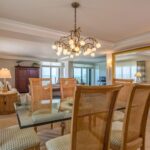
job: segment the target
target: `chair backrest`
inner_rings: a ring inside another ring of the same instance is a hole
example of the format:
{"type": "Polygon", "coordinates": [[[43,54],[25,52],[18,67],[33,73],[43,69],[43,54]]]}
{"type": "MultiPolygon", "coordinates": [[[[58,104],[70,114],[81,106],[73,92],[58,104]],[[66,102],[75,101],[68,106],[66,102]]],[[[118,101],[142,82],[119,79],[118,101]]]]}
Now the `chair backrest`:
{"type": "Polygon", "coordinates": [[[123,84],[122,83],[128,84],[133,83],[134,80],[132,79],[115,79],[117,78],[113,79],[113,83],[116,84],[121,84],[119,83],[123,84]]]}
{"type": "Polygon", "coordinates": [[[116,85],[110,86],[111,85],[107,86],[79,86],[76,91],[74,105],[73,112],[72,127],[71,132],[72,136],[71,141],[71,150],[84,150],[82,149],[89,150],[108,150],[109,148],[109,142],[111,125],[114,108],[117,95],[121,87],[120,85],[116,85]],[[91,124],[92,120],[96,117],[100,116],[101,115],[106,119],[99,119],[99,122],[95,125],[91,124]]]}
{"type": "Polygon", "coordinates": [[[41,109],[50,109],[51,111],[52,101],[52,86],[51,79],[47,78],[49,79],[43,78],[30,78],[29,80],[30,84],[31,96],[31,107],[32,111],[38,110],[41,109]]]}
{"type": "Polygon", "coordinates": [[[123,145],[123,150],[134,150],[142,146],[144,142],[146,125],[148,113],[150,105],[150,85],[139,85],[135,84],[132,91],[128,105],[126,113],[123,136],[124,140],[123,145]]]}
{"type": "Polygon", "coordinates": [[[124,102],[126,103],[129,99],[133,86],[133,80],[131,79],[113,79],[113,84],[122,84],[123,86],[120,91],[118,95],[117,102],[121,102],[119,101],[124,102]]]}
{"type": "Polygon", "coordinates": [[[63,100],[67,98],[68,97],[74,97],[76,88],[76,83],[77,85],[76,79],[72,78],[60,78],[60,86],[61,96],[61,100],[63,100]]]}

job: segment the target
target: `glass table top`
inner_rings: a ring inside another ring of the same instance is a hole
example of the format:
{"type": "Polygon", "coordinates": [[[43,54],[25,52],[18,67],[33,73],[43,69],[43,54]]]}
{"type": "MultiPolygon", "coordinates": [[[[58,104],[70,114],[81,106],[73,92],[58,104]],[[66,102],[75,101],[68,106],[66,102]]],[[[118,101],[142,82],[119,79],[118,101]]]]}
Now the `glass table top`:
{"type": "MultiPolygon", "coordinates": [[[[24,104],[16,103],[14,104],[17,117],[20,128],[23,128],[34,127],[42,125],[47,124],[64,121],[66,120],[70,120],[72,116],[72,107],[73,105],[70,100],[60,103],[60,99],[53,99],[52,102],[52,108],[51,112],[49,111],[47,111],[39,110],[35,112],[31,112],[30,105],[31,104],[24,104]],[[63,106],[63,110],[62,108],[63,106]]],[[[116,110],[121,110],[125,109],[125,103],[121,103],[117,104],[116,110]]]]}
{"type": "Polygon", "coordinates": [[[30,104],[24,104],[16,103],[14,104],[17,117],[20,128],[24,128],[33,127],[46,124],[57,122],[63,121],[71,119],[71,109],[68,109],[60,110],[60,99],[54,99],[52,104],[52,108],[51,112],[49,111],[47,111],[39,110],[35,112],[31,112],[30,108],[30,104]]]}

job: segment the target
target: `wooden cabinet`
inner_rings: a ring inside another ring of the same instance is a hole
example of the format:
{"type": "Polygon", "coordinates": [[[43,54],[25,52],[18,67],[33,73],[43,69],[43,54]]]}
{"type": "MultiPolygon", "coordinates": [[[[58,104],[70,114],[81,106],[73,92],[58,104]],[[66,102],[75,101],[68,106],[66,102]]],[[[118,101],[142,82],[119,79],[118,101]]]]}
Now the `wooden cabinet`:
{"type": "Polygon", "coordinates": [[[0,93],[0,115],[4,115],[8,114],[13,113],[15,112],[14,105],[14,104],[17,100],[18,99],[17,92],[7,91],[9,92],[4,93],[0,93]]]}
{"type": "Polygon", "coordinates": [[[20,93],[25,93],[29,92],[28,86],[29,84],[29,78],[39,78],[39,67],[28,67],[20,66],[16,66],[15,69],[15,80],[16,88],[19,92],[20,93]]]}

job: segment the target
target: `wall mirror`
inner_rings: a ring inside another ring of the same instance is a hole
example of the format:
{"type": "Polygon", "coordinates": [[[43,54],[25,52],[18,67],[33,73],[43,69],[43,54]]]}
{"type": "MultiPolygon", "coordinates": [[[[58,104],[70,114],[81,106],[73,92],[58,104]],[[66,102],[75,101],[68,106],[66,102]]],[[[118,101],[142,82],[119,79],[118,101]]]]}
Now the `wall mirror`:
{"type": "Polygon", "coordinates": [[[117,52],[113,54],[113,73],[112,77],[118,79],[132,79],[136,82],[150,82],[150,45],[149,47],[145,47],[136,49],[128,50],[120,52],[117,52]]]}

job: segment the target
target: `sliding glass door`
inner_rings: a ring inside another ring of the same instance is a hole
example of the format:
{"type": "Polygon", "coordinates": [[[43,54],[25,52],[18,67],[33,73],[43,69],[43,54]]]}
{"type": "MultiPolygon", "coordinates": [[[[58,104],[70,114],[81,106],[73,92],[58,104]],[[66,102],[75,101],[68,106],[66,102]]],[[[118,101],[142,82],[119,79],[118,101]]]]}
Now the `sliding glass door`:
{"type": "Polygon", "coordinates": [[[58,83],[58,82],[60,75],[60,69],[57,67],[51,67],[51,72],[52,84],[58,83]]]}
{"type": "Polygon", "coordinates": [[[51,77],[50,73],[51,75],[50,67],[42,67],[42,78],[50,78],[51,77]]]}
{"type": "Polygon", "coordinates": [[[82,81],[82,79],[81,81],[82,77],[81,68],[74,68],[74,77],[78,82],[79,83],[83,82],[82,81]]]}
{"type": "Polygon", "coordinates": [[[91,69],[89,68],[81,68],[75,67],[74,70],[74,78],[77,79],[78,83],[82,84],[86,84],[91,85],[91,69]]]}
{"type": "Polygon", "coordinates": [[[43,66],[42,69],[42,78],[51,78],[52,80],[52,84],[54,84],[58,83],[58,81],[60,77],[60,68],[58,67],[47,67],[43,66]]]}

